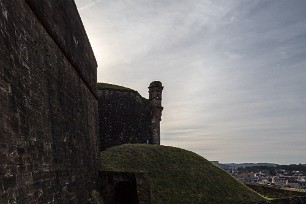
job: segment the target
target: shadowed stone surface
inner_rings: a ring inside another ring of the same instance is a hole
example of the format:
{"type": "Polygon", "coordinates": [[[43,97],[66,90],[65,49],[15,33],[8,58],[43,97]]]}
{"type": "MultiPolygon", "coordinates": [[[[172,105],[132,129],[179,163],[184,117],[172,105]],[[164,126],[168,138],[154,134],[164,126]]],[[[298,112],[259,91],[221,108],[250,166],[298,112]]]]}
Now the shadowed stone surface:
{"type": "Polygon", "coordinates": [[[53,0],[25,0],[29,5],[35,14],[42,23],[44,27],[48,33],[62,50],[71,63],[93,93],[95,93],[96,84],[97,78],[97,64],[90,44],[80,17],[76,8],[75,2],[72,0],[59,1],[53,0]]]}
{"type": "Polygon", "coordinates": [[[102,89],[98,89],[97,91],[99,98],[99,126],[101,145],[101,150],[104,150],[109,147],[116,146],[122,144],[133,143],[152,143],[151,118],[151,110],[149,100],[142,97],[140,95],[138,92],[131,90],[120,90],[102,89]]]}
{"type": "Polygon", "coordinates": [[[101,186],[100,191],[105,203],[110,204],[151,204],[150,189],[150,185],[146,174],[138,172],[112,172],[102,171],[98,173],[101,186]]]}
{"type": "Polygon", "coordinates": [[[90,191],[95,187],[98,144],[96,137],[97,133],[97,103],[92,86],[96,84],[96,65],[93,54],[73,1],[51,1],[0,0],[0,7],[0,135],[0,203],[86,203],[90,191]]]}
{"type": "Polygon", "coordinates": [[[137,91],[121,86],[103,83],[97,83],[97,90],[99,101],[99,125],[101,145],[101,150],[105,150],[107,148],[123,144],[160,144],[160,124],[163,107],[161,106],[163,85],[158,81],[153,81],[149,87],[149,99],[143,98],[137,91]]]}

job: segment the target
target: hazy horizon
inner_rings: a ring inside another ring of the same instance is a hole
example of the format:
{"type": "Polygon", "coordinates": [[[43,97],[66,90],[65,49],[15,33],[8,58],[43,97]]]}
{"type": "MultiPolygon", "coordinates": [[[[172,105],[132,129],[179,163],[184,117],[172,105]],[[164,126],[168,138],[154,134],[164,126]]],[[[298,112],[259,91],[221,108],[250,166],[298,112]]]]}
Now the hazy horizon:
{"type": "Polygon", "coordinates": [[[196,152],[209,160],[215,160],[224,163],[260,163],[265,162],[283,164],[306,163],[306,89],[306,1],[300,0],[291,1],[285,0],[218,0],[192,0],[188,1],[176,0],[155,1],[135,0],[117,1],[95,0],[75,0],[98,63],[98,81],[125,86],[136,90],[144,97],[148,97],[147,88],[151,81],[158,80],[164,84],[163,103],[164,109],[161,124],[161,144],[179,147],[196,152]]]}

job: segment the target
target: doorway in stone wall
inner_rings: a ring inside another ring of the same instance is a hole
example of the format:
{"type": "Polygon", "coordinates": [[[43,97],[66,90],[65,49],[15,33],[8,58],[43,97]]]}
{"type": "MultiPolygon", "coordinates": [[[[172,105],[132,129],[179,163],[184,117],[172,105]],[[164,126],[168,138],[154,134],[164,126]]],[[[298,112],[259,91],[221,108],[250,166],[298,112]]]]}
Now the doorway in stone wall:
{"type": "Polygon", "coordinates": [[[135,179],[131,180],[125,181],[120,181],[115,187],[115,192],[114,196],[115,204],[139,204],[137,192],[137,188],[136,181],[135,179]]]}

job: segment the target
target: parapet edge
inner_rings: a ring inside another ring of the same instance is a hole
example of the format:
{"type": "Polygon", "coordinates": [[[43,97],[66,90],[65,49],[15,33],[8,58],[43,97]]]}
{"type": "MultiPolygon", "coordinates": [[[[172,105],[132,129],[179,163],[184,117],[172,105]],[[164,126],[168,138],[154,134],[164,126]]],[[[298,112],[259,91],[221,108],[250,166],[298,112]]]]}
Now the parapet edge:
{"type": "Polygon", "coordinates": [[[75,69],[91,92],[96,96],[97,67],[97,63],[89,40],[74,0],[57,1],[47,0],[25,0],[31,9],[48,33],[53,40],[66,56],[75,69]]]}

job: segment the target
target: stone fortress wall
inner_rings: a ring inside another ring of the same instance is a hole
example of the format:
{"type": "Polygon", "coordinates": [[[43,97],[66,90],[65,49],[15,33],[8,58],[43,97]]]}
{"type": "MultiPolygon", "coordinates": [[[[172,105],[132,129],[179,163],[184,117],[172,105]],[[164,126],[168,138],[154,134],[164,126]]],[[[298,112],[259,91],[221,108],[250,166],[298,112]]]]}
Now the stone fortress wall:
{"type": "Polygon", "coordinates": [[[0,203],[86,203],[89,196],[89,192],[96,187],[97,173],[98,134],[98,103],[96,93],[96,70],[97,66],[94,55],[73,0],[58,1],[52,0],[0,0],[0,138],[0,203]]]}
{"type": "Polygon", "coordinates": [[[137,91],[124,87],[102,83],[98,83],[97,87],[97,91],[99,99],[99,126],[101,145],[101,150],[104,150],[109,147],[130,143],[135,144],[135,143],[150,144],[160,144],[160,126],[162,107],[161,107],[162,83],[154,81],[150,84],[149,91],[149,99],[143,98],[137,91]]]}
{"type": "Polygon", "coordinates": [[[101,150],[104,150],[109,147],[116,146],[121,144],[132,143],[151,143],[151,116],[149,104],[149,101],[141,96],[139,93],[133,90],[125,89],[98,89],[97,91],[99,99],[99,126],[101,143],[101,150]]]}
{"type": "MultiPolygon", "coordinates": [[[[0,0],[0,176],[0,203],[87,203],[91,190],[98,189],[98,158],[100,149],[125,143],[143,143],[160,144],[160,125],[162,109],[161,100],[162,84],[156,81],[151,83],[149,89],[149,99],[144,99],[135,91],[128,89],[114,90],[114,87],[108,89],[96,87],[96,61],[84,28],[73,0],[58,1],[52,0],[0,0]],[[100,137],[99,136],[99,118],[100,120],[100,137]]],[[[296,198],[263,202],[261,203],[306,203],[306,198],[296,198]]],[[[129,179],[129,175],[122,173],[117,176],[111,173],[114,178],[120,178],[114,182],[129,179]]],[[[139,183],[145,183],[142,176],[138,174],[139,183]]],[[[143,200],[149,199],[144,196],[143,200]]]]}
{"type": "Polygon", "coordinates": [[[0,203],[86,203],[92,190],[97,189],[98,173],[98,156],[101,149],[126,143],[142,143],[159,144],[160,140],[159,124],[161,119],[161,92],[163,88],[160,82],[151,83],[149,89],[150,95],[149,99],[145,99],[137,92],[130,89],[120,90],[96,88],[97,64],[91,47],[76,7],[73,0],[58,1],[52,0],[0,0],[0,108],[0,203]],[[99,118],[101,135],[99,135],[99,118]]]}

